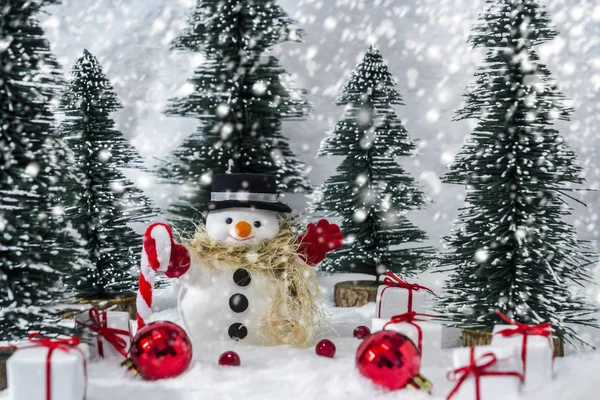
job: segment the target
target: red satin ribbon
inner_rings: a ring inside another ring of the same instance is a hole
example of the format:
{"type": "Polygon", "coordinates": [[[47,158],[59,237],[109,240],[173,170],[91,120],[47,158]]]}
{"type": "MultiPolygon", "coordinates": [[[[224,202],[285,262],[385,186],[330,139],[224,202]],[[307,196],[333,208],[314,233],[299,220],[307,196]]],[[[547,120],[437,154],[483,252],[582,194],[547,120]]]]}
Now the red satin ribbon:
{"type": "Polygon", "coordinates": [[[52,339],[44,337],[39,332],[34,332],[28,335],[30,345],[21,346],[17,346],[17,351],[24,349],[38,347],[45,347],[49,349],[46,358],[46,400],[52,400],[51,391],[51,357],[54,350],[60,350],[68,353],[72,350],[78,351],[81,355],[83,362],[85,382],[85,393],[87,393],[87,373],[86,358],[83,352],[78,346],[82,341],[77,337],[73,337],[62,339],[52,339]]]}
{"type": "Polygon", "coordinates": [[[517,372],[511,371],[487,371],[487,369],[497,363],[498,360],[495,354],[491,353],[485,353],[476,360],[475,357],[475,347],[471,347],[470,352],[470,360],[469,365],[450,371],[447,375],[448,379],[457,383],[445,400],[449,400],[455,395],[467,378],[472,374],[475,380],[476,400],[481,400],[480,385],[480,377],[485,376],[515,376],[523,380],[523,375],[517,372]]]}
{"type": "Polygon", "coordinates": [[[402,323],[407,323],[415,327],[417,331],[418,335],[418,348],[420,353],[422,354],[422,341],[423,337],[422,332],[422,328],[414,321],[421,322],[426,322],[426,320],[416,318],[420,316],[435,318],[438,316],[427,314],[422,314],[411,311],[406,313],[397,315],[391,317],[389,322],[388,322],[383,326],[382,330],[386,330],[387,326],[391,324],[402,323]]]}
{"type": "Polygon", "coordinates": [[[97,334],[98,353],[100,357],[104,357],[103,343],[102,338],[106,339],[124,358],[127,358],[127,353],[125,349],[127,346],[127,342],[122,336],[129,338],[131,337],[130,331],[113,328],[109,328],[107,324],[107,312],[105,311],[100,314],[99,310],[96,308],[91,308],[88,312],[90,319],[90,323],[89,324],[78,321],[75,321],[80,325],[86,327],[97,334]]]}
{"type": "MultiPolygon", "coordinates": [[[[529,325],[517,322],[509,318],[501,312],[497,311],[499,317],[509,324],[517,327],[513,329],[511,328],[502,330],[495,333],[504,337],[509,337],[517,335],[522,335],[522,340],[521,357],[523,364],[523,375],[526,379],[527,353],[527,341],[528,336],[542,336],[547,338],[551,349],[553,349],[551,336],[552,334],[550,329],[552,324],[549,322],[536,325],[529,325]]],[[[554,359],[554,351],[553,353],[553,361],[554,359]]]]}
{"type": "Polygon", "coordinates": [[[384,292],[390,287],[403,288],[408,290],[408,312],[412,312],[413,295],[413,291],[425,290],[434,295],[436,294],[429,288],[422,286],[418,284],[410,284],[402,280],[397,276],[388,271],[384,272],[385,277],[383,282],[386,286],[381,293],[381,298],[379,302],[378,309],[378,317],[381,317],[381,309],[384,292]]]}

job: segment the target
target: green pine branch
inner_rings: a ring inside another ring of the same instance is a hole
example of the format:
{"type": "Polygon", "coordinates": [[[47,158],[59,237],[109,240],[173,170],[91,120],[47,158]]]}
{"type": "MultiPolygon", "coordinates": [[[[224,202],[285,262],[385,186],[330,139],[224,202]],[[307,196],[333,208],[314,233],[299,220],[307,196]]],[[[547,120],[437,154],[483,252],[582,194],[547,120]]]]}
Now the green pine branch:
{"type": "Polygon", "coordinates": [[[0,42],[7,45],[0,54],[0,155],[0,264],[0,340],[13,341],[25,338],[30,331],[38,331],[45,335],[53,336],[72,333],[72,329],[58,324],[59,314],[54,306],[68,298],[60,282],[60,272],[67,257],[60,250],[60,233],[65,227],[63,216],[61,172],[68,169],[68,154],[64,150],[64,145],[54,130],[54,119],[49,105],[56,96],[64,83],[61,77],[60,67],[51,52],[37,16],[43,6],[57,3],[57,1],[34,2],[23,0],[9,0],[3,3],[0,19],[0,42]]]}
{"type": "Polygon", "coordinates": [[[305,92],[294,87],[278,60],[269,53],[272,46],[290,40],[297,40],[302,33],[291,28],[293,22],[274,0],[243,2],[236,0],[207,0],[199,1],[188,22],[188,27],[173,43],[173,48],[181,51],[201,53],[206,59],[187,83],[191,89],[189,94],[171,99],[166,111],[166,115],[196,118],[200,123],[198,130],[185,140],[166,162],[160,164],[157,173],[167,182],[185,186],[184,194],[172,204],[169,210],[171,222],[185,233],[193,232],[194,225],[201,217],[197,207],[209,201],[212,175],[228,171],[236,173],[264,173],[276,176],[279,192],[300,192],[312,190],[306,175],[306,166],[297,159],[282,131],[282,121],[303,119],[311,108],[303,96],[305,92]]]}
{"type": "Polygon", "coordinates": [[[86,50],[72,67],[70,84],[62,96],[59,109],[66,114],[59,131],[74,155],[73,164],[75,168],[68,183],[67,207],[65,211],[71,227],[63,233],[73,244],[70,249],[74,253],[71,262],[76,265],[64,273],[63,281],[78,297],[87,298],[110,297],[117,295],[133,293],[137,290],[137,280],[135,272],[139,266],[139,253],[140,239],[130,226],[136,222],[147,222],[158,213],[152,206],[150,200],[128,179],[123,175],[122,169],[127,168],[143,169],[143,160],[126,138],[116,129],[110,114],[121,107],[116,95],[96,58],[86,50]]]}
{"type": "Polygon", "coordinates": [[[466,105],[456,113],[456,120],[476,119],[477,125],[443,179],[445,183],[467,185],[466,207],[462,209],[455,227],[445,240],[448,250],[440,256],[440,271],[452,271],[446,286],[447,295],[440,302],[437,310],[458,327],[491,331],[494,324],[503,323],[494,311],[499,310],[519,322],[532,324],[550,321],[556,334],[568,340],[577,338],[572,324],[598,326],[592,314],[597,310],[575,287],[590,281],[589,266],[597,257],[590,252],[586,243],[577,239],[574,227],[562,219],[572,212],[566,204],[564,191],[567,185],[583,183],[582,168],[575,154],[554,126],[556,120],[567,120],[573,110],[565,105],[565,100],[546,66],[540,62],[534,47],[555,37],[558,33],[549,26],[550,19],[538,0],[501,0],[488,2],[489,6],[476,25],[469,40],[476,47],[486,47],[488,51],[476,75],[475,83],[465,95],[466,105]]]}
{"type": "Polygon", "coordinates": [[[343,248],[330,254],[322,264],[324,270],[334,272],[351,272],[378,275],[387,270],[406,276],[413,276],[428,267],[433,260],[433,248],[417,244],[427,240],[426,234],[410,222],[406,215],[409,211],[423,208],[427,202],[424,194],[414,181],[397,162],[397,158],[414,155],[415,145],[391,105],[402,105],[402,98],[390,73],[379,51],[373,45],[352,72],[338,99],[336,104],[347,106],[344,115],[322,142],[318,153],[319,157],[334,155],[345,157],[335,174],[327,179],[314,193],[310,206],[312,212],[326,216],[338,218],[347,242],[343,248]]]}

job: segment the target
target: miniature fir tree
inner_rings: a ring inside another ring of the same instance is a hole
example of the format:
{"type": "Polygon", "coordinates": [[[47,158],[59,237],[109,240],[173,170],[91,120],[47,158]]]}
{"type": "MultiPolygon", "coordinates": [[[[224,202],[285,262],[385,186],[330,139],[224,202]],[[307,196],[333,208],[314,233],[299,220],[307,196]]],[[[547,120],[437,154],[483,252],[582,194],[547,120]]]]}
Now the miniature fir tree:
{"type": "Polygon", "coordinates": [[[54,119],[49,105],[63,84],[59,68],[37,19],[37,15],[42,6],[58,3],[54,1],[35,2],[23,0],[7,0],[0,10],[0,301],[0,340],[16,340],[24,338],[30,331],[39,331],[46,335],[66,334],[69,329],[56,323],[56,312],[51,308],[54,303],[65,300],[65,293],[59,283],[59,271],[65,256],[56,251],[57,237],[62,230],[62,207],[54,193],[61,177],[56,173],[64,168],[64,154],[57,153],[62,145],[53,130],[54,119]]]}
{"type": "Polygon", "coordinates": [[[414,246],[414,242],[423,242],[427,235],[410,222],[406,215],[408,211],[422,208],[425,204],[425,196],[413,180],[398,163],[398,158],[413,155],[415,146],[392,106],[404,104],[395,83],[377,47],[371,46],[360,63],[356,66],[335,104],[346,106],[344,116],[322,142],[318,156],[332,155],[345,157],[336,174],[328,178],[324,184],[315,191],[310,211],[341,219],[341,228],[349,242],[345,247],[329,255],[323,263],[324,270],[335,272],[352,272],[378,275],[387,270],[405,276],[410,276],[424,269],[432,249],[426,246],[414,246]]]}
{"type": "Polygon", "coordinates": [[[274,0],[241,1],[237,0],[199,0],[189,22],[189,26],[173,43],[173,48],[182,51],[203,53],[205,60],[187,83],[191,93],[172,99],[166,111],[167,115],[197,118],[201,122],[198,130],[187,139],[159,169],[159,174],[170,182],[186,186],[185,194],[173,204],[169,210],[178,226],[186,231],[191,226],[184,221],[199,220],[198,206],[209,201],[212,176],[217,173],[266,173],[276,176],[280,192],[297,192],[311,189],[305,174],[305,165],[297,160],[282,132],[282,121],[301,118],[306,114],[308,107],[299,90],[294,89],[288,77],[276,58],[269,54],[271,46],[294,38],[299,33],[290,29],[292,21],[274,0]]]}
{"type": "Polygon", "coordinates": [[[502,322],[494,312],[498,310],[520,322],[532,324],[550,321],[559,337],[575,333],[568,324],[594,324],[595,318],[589,315],[595,309],[571,290],[571,286],[588,281],[587,266],[592,260],[583,243],[577,240],[573,226],[561,219],[571,211],[565,202],[567,184],[582,184],[581,169],[576,157],[553,125],[556,119],[566,120],[571,113],[545,65],[540,62],[533,48],[554,38],[558,33],[549,27],[549,17],[537,0],[498,0],[490,3],[489,7],[476,26],[469,40],[474,46],[487,48],[486,57],[476,76],[476,83],[466,95],[466,105],[457,113],[457,119],[474,118],[479,123],[443,179],[448,183],[467,185],[466,206],[462,211],[456,227],[447,239],[448,251],[443,255],[442,269],[454,269],[447,285],[447,295],[437,308],[459,327],[491,330],[494,324],[502,322]]]}
{"type": "Polygon", "coordinates": [[[139,267],[140,238],[129,225],[136,222],[148,222],[156,213],[147,197],[121,172],[121,168],[142,168],[142,161],[137,152],[116,128],[110,114],[121,107],[111,85],[96,58],[86,50],[74,64],[69,87],[62,97],[59,110],[65,112],[65,119],[61,124],[61,133],[75,155],[74,175],[69,192],[68,205],[65,211],[72,228],[66,235],[75,238],[84,251],[77,254],[81,259],[81,268],[75,268],[67,272],[63,278],[66,285],[82,298],[110,297],[136,291],[138,281],[129,271],[139,267]]]}

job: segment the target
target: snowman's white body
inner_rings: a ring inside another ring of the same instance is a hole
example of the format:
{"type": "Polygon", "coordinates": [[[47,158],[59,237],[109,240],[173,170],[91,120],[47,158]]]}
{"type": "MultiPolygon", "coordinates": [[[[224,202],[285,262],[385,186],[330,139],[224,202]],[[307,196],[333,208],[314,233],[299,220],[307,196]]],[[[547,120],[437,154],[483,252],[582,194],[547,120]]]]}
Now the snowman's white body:
{"type": "Polygon", "coordinates": [[[180,278],[181,288],[178,301],[179,311],[184,327],[195,343],[206,341],[227,341],[232,340],[229,334],[229,328],[236,323],[240,323],[247,328],[247,335],[242,341],[257,344],[261,341],[259,333],[261,319],[269,309],[271,302],[268,289],[263,278],[255,274],[251,276],[251,284],[245,287],[241,287],[235,284],[232,278],[233,274],[237,268],[233,266],[222,266],[227,268],[215,269],[207,266],[204,260],[192,259],[190,271],[180,278]],[[248,300],[249,305],[245,311],[239,313],[232,311],[229,305],[230,298],[237,294],[243,294],[248,300]]]}
{"type": "MultiPolygon", "coordinates": [[[[179,280],[182,286],[180,291],[178,303],[180,316],[184,327],[194,343],[202,343],[218,341],[229,342],[237,339],[230,336],[230,329],[233,324],[242,324],[248,334],[241,340],[245,343],[261,344],[260,327],[261,322],[271,305],[271,297],[265,277],[247,270],[250,277],[250,283],[243,286],[236,283],[233,277],[234,273],[241,266],[230,265],[208,266],[208,260],[192,257],[190,268],[179,280]],[[240,312],[234,311],[229,302],[233,295],[243,295],[247,300],[248,307],[240,312]]],[[[209,212],[206,223],[209,239],[234,246],[253,246],[266,239],[273,239],[279,233],[279,222],[275,213],[270,211],[247,209],[228,209],[209,212]],[[252,232],[245,238],[236,234],[236,227],[242,221],[252,225],[252,232]],[[260,227],[253,226],[256,221],[260,222],[260,227]]]]}

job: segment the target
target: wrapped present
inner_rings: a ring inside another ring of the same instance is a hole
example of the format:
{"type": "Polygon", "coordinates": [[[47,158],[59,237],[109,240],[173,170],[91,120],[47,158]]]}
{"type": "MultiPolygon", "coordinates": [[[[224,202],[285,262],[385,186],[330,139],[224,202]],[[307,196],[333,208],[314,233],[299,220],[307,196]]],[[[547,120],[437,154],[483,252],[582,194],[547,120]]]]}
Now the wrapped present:
{"type": "Polygon", "coordinates": [[[96,334],[96,340],[92,342],[90,350],[91,359],[100,358],[120,357],[127,358],[127,353],[131,343],[132,336],[130,326],[129,314],[127,312],[115,311],[100,311],[96,308],[92,308],[87,311],[76,316],[76,323],[88,329],[96,334]]]}
{"type": "Polygon", "coordinates": [[[7,360],[7,376],[10,398],[21,400],[83,400],[86,394],[87,382],[85,347],[77,337],[62,339],[53,339],[42,337],[39,333],[34,333],[29,336],[29,342],[17,346],[17,351],[7,360]]]}
{"type": "Polygon", "coordinates": [[[371,332],[375,332],[385,330],[392,330],[403,334],[410,338],[417,346],[421,354],[422,365],[427,366],[433,366],[439,364],[442,345],[442,325],[438,323],[421,318],[424,317],[434,317],[436,316],[425,314],[419,314],[414,311],[394,316],[388,319],[384,318],[378,318],[372,319],[371,332]]]}
{"type": "Polygon", "coordinates": [[[498,311],[499,316],[509,325],[495,325],[493,331],[492,344],[499,346],[511,346],[517,349],[522,361],[522,373],[524,377],[525,384],[528,389],[541,387],[554,377],[554,352],[551,328],[551,323],[545,323],[537,325],[529,325],[516,322],[510,319],[498,311]]]}
{"type": "Polygon", "coordinates": [[[411,284],[402,280],[397,276],[389,272],[384,272],[385,277],[383,281],[383,285],[379,286],[376,301],[376,314],[377,318],[391,318],[392,316],[414,311],[418,313],[426,313],[428,297],[434,293],[431,289],[417,284],[411,284]]]}
{"type": "Polygon", "coordinates": [[[453,365],[455,369],[448,373],[448,379],[456,383],[448,395],[446,400],[482,400],[498,398],[499,393],[503,400],[518,400],[522,381],[521,366],[520,359],[515,349],[510,347],[486,346],[478,346],[476,347],[457,349],[453,351],[453,365]]]}

